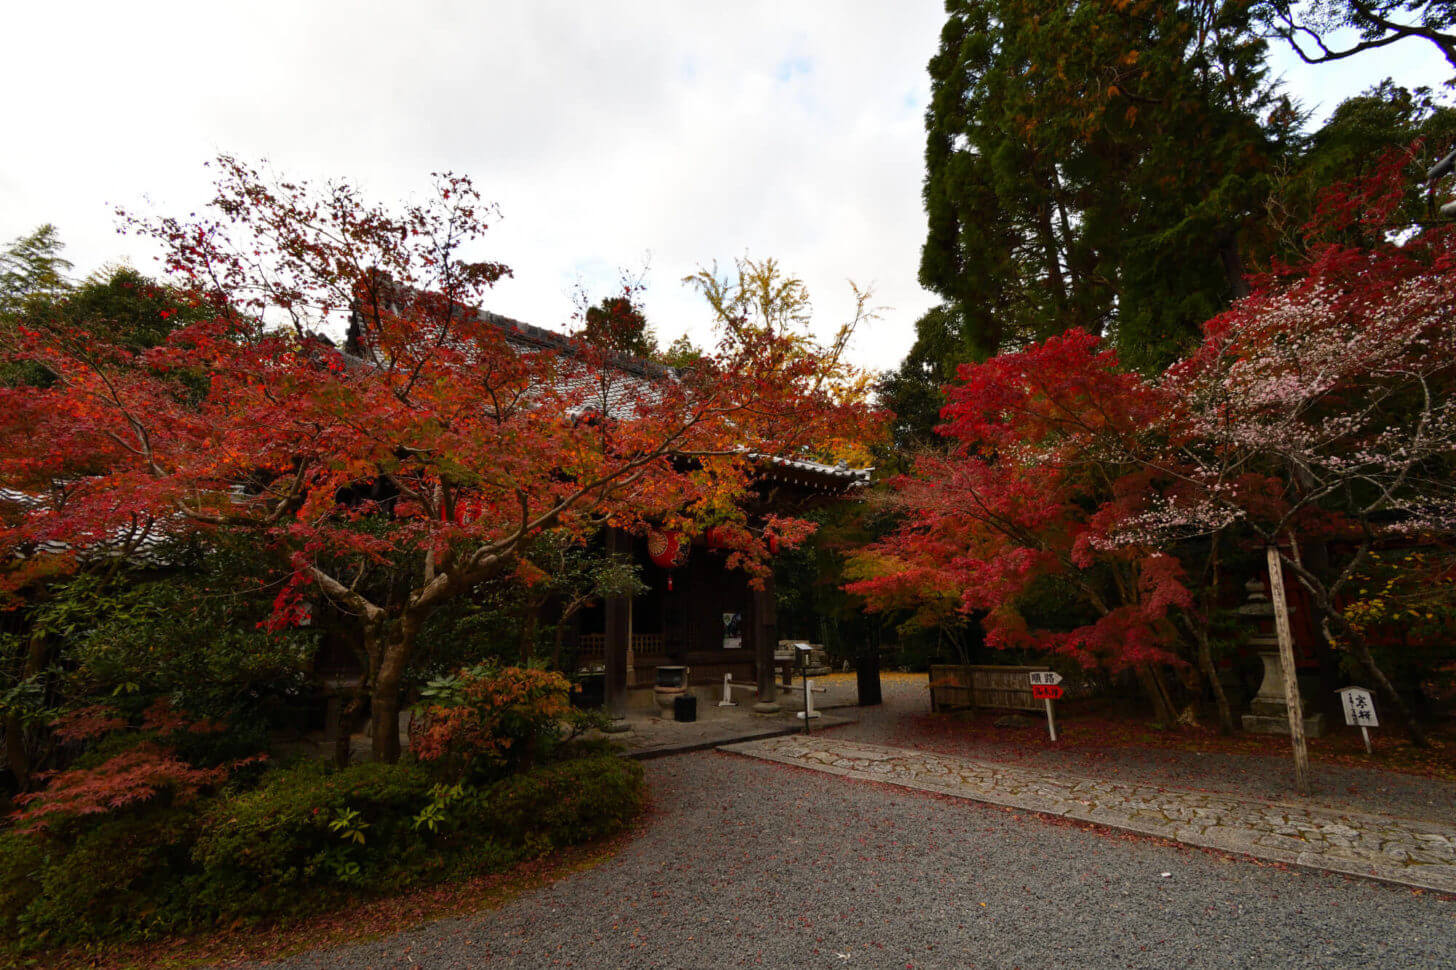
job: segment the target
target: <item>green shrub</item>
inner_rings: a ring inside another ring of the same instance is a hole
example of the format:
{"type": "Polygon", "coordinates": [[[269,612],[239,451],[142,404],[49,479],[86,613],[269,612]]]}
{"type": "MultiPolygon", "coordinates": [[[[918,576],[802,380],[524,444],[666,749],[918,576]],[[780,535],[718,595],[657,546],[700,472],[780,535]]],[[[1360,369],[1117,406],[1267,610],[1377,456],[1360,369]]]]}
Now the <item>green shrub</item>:
{"type": "MultiPolygon", "coordinates": [[[[67,672],[54,686],[68,693],[78,688],[89,698],[109,698],[121,706],[135,701],[139,708],[160,696],[192,714],[228,723],[230,731],[194,739],[199,745],[221,745],[234,739],[236,748],[195,760],[218,763],[257,752],[270,722],[283,708],[300,703],[308,691],[308,669],[322,636],[319,626],[272,630],[261,625],[272,613],[276,591],[270,584],[291,568],[270,551],[217,534],[207,540],[170,543],[159,553],[172,565],[163,575],[126,571],[111,579],[82,575],[51,584],[29,615],[34,629],[47,635],[55,668],[67,672]]],[[[0,670],[0,695],[10,685],[0,670]]]]}
{"type": "Polygon", "coordinates": [[[38,839],[26,836],[12,830],[0,832],[0,939],[15,939],[19,937],[18,924],[20,917],[41,892],[41,883],[47,864],[47,852],[38,839]]]}
{"type": "Polygon", "coordinates": [[[577,714],[569,703],[570,682],[559,673],[526,668],[479,665],[431,682],[425,690],[426,702],[411,732],[411,750],[420,761],[430,764],[438,774],[452,781],[483,782],[528,769],[552,756],[564,740],[563,724],[571,721],[577,714]]]}
{"type": "Polygon", "coordinates": [[[17,920],[23,932],[49,944],[69,943],[116,935],[145,939],[190,924],[189,906],[177,876],[186,869],[190,844],[196,832],[196,815],[184,808],[169,808],[140,814],[131,813],[106,817],[83,831],[71,844],[51,846],[50,863],[40,871],[39,891],[17,920]]]}
{"type": "Polygon", "coordinates": [[[479,793],[477,799],[478,823],[503,843],[525,846],[534,852],[576,844],[618,832],[641,811],[645,796],[642,766],[636,761],[604,755],[553,764],[529,773],[502,780],[479,793]]]}
{"type": "Polygon", "coordinates": [[[231,790],[182,806],[151,802],[111,814],[74,819],[60,838],[55,832],[0,831],[0,954],[116,938],[145,939],[229,920],[301,915],[350,897],[381,894],[450,876],[500,870],[524,858],[617,832],[642,808],[644,775],[639,764],[605,754],[550,765],[480,789],[436,783],[419,764],[367,764],[336,771],[312,761],[268,772],[254,791],[231,790]]]}
{"type": "Polygon", "coordinates": [[[218,800],[207,813],[191,855],[199,870],[197,899],[223,913],[238,905],[235,894],[249,895],[246,905],[255,914],[293,906],[293,891],[302,884],[361,885],[423,853],[426,833],[411,823],[430,800],[431,779],[418,765],[369,763],[334,772],[312,761],[270,774],[256,790],[218,800]]]}

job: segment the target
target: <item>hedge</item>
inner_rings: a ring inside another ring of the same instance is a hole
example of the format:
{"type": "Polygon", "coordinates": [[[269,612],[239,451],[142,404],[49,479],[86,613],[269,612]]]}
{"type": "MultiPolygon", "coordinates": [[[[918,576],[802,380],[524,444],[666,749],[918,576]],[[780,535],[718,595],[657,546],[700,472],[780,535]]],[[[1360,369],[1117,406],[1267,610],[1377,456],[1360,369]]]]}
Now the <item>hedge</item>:
{"type": "Polygon", "coordinates": [[[600,754],[551,764],[480,789],[435,784],[418,764],[367,764],[336,771],[311,762],[268,772],[253,791],[224,793],[186,806],[152,806],[107,816],[65,836],[0,831],[0,953],[21,953],[45,947],[118,939],[135,940],[211,927],[219,920],[289,919],[360,897],[377,896],[448,877],[500,870],[530,856],[617,833],[640,811],[644,800],[643,771],[637,762],[600,754]]]}

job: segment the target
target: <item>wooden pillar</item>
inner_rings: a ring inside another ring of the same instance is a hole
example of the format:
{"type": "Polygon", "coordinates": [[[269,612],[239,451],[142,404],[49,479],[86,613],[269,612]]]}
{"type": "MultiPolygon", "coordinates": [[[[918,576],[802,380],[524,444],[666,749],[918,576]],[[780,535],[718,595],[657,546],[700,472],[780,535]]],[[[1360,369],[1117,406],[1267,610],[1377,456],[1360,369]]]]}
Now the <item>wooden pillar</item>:
{"type": "Polygon", "coordinates": [[[758,700],[753,709],[759,713],[777,713],[781,708],[776,702],[777,690],[774,680],[774,653],[777,647],[776,597],[772,573],[763,579],[763,590],[749,590],[749,606],[745,632],[751,632],[757,678],[758,700]]]}
{"type": "Polygon", "coordinates": [[[881,614],[875,614],[875,624],[870,630],[866,641],[861,643],[856,663],[857,705],[862,706],[882,705],[882,687],[880,677],[880,662],[881,614]]]}
{"type": "MultiPolygon", "coordinates": [[[[605,599],[605,644],[604,655],[605,677],[605,709],[614,717],[625,716],[627,703],[627,678],[631,604],[626,596],[612,596],[605,599]]],[[[609,529],[606,538],[607,554],[627,554],[630,550],[630,536],[617,529],[609,529]]]]}
{"type": "Polygon", "coordinates": [[[1301,696],[1299,691],[1288,609],[1282,574],[1282,567],[1277,546],[1272,544],[1265,548],[1271,589],[1271,598],[1275,611],[1276,631],[1283,674],[1284,688],[1296,773],[1296,787],[1300,794],[1307,796],[1312,793],[1301,696]]]}

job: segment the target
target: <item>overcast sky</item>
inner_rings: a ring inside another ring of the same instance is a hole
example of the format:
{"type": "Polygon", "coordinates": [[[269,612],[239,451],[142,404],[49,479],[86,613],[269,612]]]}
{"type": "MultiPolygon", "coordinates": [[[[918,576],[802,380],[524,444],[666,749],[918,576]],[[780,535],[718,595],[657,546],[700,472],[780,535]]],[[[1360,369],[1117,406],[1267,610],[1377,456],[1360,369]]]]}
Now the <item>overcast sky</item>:
{"type": "MultiPolygon", "coordinates": [[[[79,276],[118,260],[152,272],[154,253],[139,239],[115,236],[115,206],[181,216],[209,198],[205,160],[225,150],[295,177],[347,176],[384,201],[421,195],[433,170],[467,172],[502,213],[481,256],[506,262],[516,275],[496,288],[488,308],[541,326],[565,327],[578,278],[596,300],[614,290],[619,268],[649,267],[646,308],[664,343],[686,331],[701,343],[709,330],[706,311],[679,279],[712,260],[774,256],[811,287],[819,330],[829,332],[851,309],[846,278],[873,285],[886,317],[857,339],[853,359],[872,368],[892,367],[910,346],[915,318],[936,301],[915,282],[925,220],[920,200],[927,62],[935,50],[944,14],[939,0],[711,2],[553,2],[302,0],[48,2],[9,4],[0,49],[0,90],[7,91],[5,147],[0,150],[0,242],[55,222],[79,276]]],[[[1433,47],[1410,40],[1352,62],[1307,69],[1282,52],[1278,62],[1295,97],[1323,111],[1387,75],[1406,85],[1438,84],[1447,74],[1433,47]]]]}

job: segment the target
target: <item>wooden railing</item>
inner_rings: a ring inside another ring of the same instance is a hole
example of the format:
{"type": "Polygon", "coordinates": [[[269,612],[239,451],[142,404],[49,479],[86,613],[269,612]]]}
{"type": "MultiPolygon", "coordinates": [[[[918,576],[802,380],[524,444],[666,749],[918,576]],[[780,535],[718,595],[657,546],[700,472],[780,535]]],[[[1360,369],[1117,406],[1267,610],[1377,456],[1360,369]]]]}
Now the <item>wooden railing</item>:
{"type": "MultiPolygon", "coordinates": [[[[604,664],[606,648],[606,634],[583,634],[578,637],[577,662],[578,667],[585,667],[604,664]]],[[[635,657],[644,658],[654,658],[654,663],[667,656],[666,639],[663,634],[633,634],[632,639],[632,647],[635,657]]]]}
{"type": "Polygon", "coordinates": [[[962,708],[980,708],[1026,710],[1041,710],[1042,702],[1033,698],[1028,673],[1050,669],[1045,666],[955,665],[932,665],[930,671],[931,711],[938,711],[962,708]]]}

